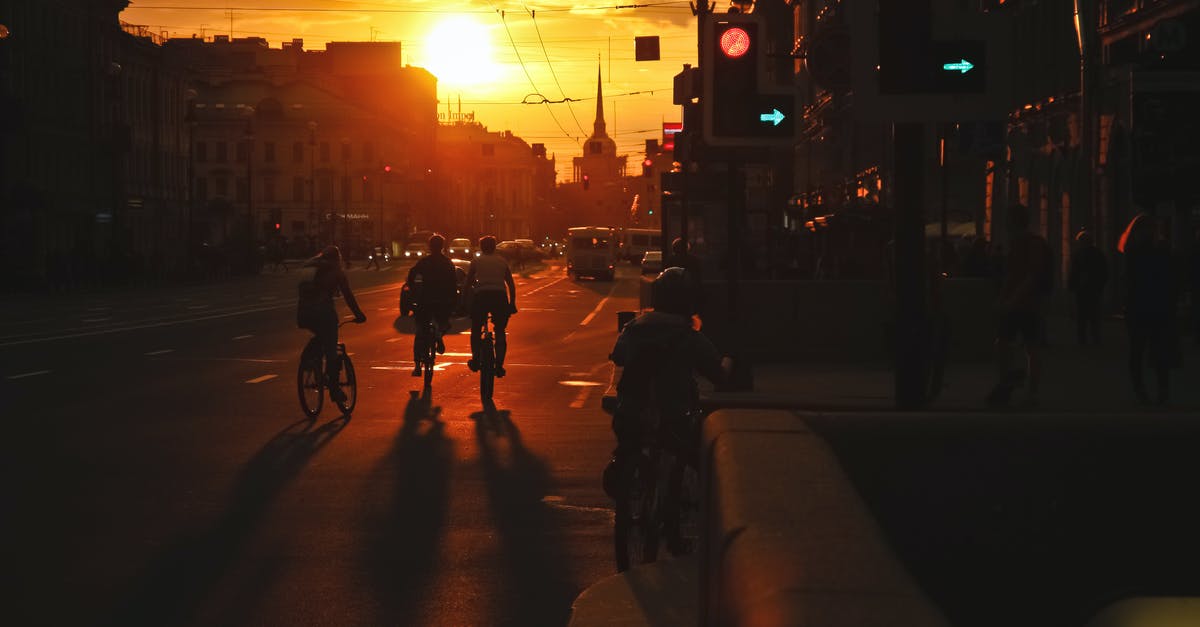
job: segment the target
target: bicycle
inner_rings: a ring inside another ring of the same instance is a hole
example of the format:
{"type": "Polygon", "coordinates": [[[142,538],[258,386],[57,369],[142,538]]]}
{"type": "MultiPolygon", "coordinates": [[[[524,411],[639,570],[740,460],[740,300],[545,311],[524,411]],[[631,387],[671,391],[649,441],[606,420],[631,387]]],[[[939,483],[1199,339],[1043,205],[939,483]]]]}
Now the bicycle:
{"type": "Polygon", "coordinates": [[[431,319],[418,329],[414,341],[418,342],[418,346],[422,346],[420,353],[420,362],[423,366],[424,388],[431,388],[433,374],[437,353],[437,336],[436,323],[431,319]]]}
{"type": "MultiPolygon", "coordinates": [[[[614,545],[617,568],[620,573],[636,565],[654,562],[658,556],[661,542],[665,539],[668,552],[675,556],[691,552],[698,544],[700,532],[699,476],[694,451],[697,445],[703,412],[696,408],[675,421],[661,421],[655,437],[647,441],[636,454],[619,461],[613,469],[617,476],[604,478],[615,483],[611,488],[616,504],[614,522],[614,545]]],[[[607,413],[615,413],[616,396],[606,396],[601,403],[607,413]]]]}
{"type": "MultiPolygon", "coordinates": [[[[297,375],[298,395],[302,409],[308,417],[314,418],[321,412],[324,402],[326,383],[326,375],[323,352],[318,344],[314,335],[306,345],[302,352],[297,375]]],[[[338,387],[346,394],[346,400],[336,403],[344,415],[349,415],[354,409],[357,399],[356,377],[352,362],[346,351],[345,343],[337,342],[337,353],[340,364],[340,372],[337,383],[338,387]]],[[[338,323],[338,329],[347,322],[338,323]]]]}
{"type": "Polygon", "coordinates": [[[496,361],[494,337],[492,326],[492,314],[488,312],[481,333],[479,359],[480,385],[481,402],[489,408],[493,400],[496,361]]]}

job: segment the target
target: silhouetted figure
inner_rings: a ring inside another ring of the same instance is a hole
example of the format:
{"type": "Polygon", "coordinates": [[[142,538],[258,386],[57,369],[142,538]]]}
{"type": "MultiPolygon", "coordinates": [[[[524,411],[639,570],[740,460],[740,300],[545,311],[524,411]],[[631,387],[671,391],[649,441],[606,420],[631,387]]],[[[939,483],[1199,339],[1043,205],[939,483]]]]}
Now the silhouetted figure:
{"type": "Polygon", "coordinates": [[[297,326],[308,329],[313,332],[325,358],[327,384],[331,398],[336,402],[342,402],[347,398],[337,383],[341,363],[337,353],[338,331],[338,315],[333,300],[334,295],[340,292],[346,304],[355,313],[355,322],[363,323],[367,318],[358,305],[342,267],[340,251],[337,246],[330,245],[319,254],[303,264],[300,271],[301,277],[298,285],[297,326]]]}
{"type": "Polygon", "coordinates": [[[988,239],[981,237],[977,237],[973,241],[969,250],[965,258],[963,268],[965,276],[969,278],[990,278],[992,275],[992,264],[990,258],[988,239]]]}
{"type": "Polygon", "coordinates": [[[496,253],[497,240],[491,235],[478,239],[478,246],[481,254],[470,262],[466,284],[468,289],[472,289],[474,294],[471,303],[471,358],[467,365],[472,372],[478,371],[480,366],[479,354],[482,348],[481,335],[490,313],[492,319],[496,365],[494,374],[498,377],[505,376],[504,362],[507,350],[506,329],[510,316],[517,313],[515,283],[510,269],[502,257],[496,253]]]}
{"type": "MultiPolygon", "coordinates": [[[[423,329],[432,320],[435,324],[436,353],[445,353],[443,335],[450,329],[450,318],[458,297],[455,268],[450,259],[443,254],[445,239],[441,234],[433,234],[428,241],[429,254],[424,257],[410,269],[405,285],[412,289],[414,306],[413,312],[417,330],[423,329]]],[[[413,341],[414,369],[411,376],[417,377],[422,376],[422,359],[429,347],[424,342],[429,341],[419,330],[413,341]]]]}
{"type": "Polygon", "coordinates": [[[1156,401],[1161,404],[1169,400],[1169,371],[1178,361],[1178,348],[1174,330],[1176,297],[1176,281],[1168,245],[1159,231],[1156,219],[1139,213],[1129,224],[1119,241],[1118,251],[1124,254],[1128,277],[1125,314],[1130,345],[1129,368],[1135,394],[1142,403],[1150,402],[1143,378],[1144,364],[1147,357],[1155,371],[1157,386],[1156,401]]]}
{"type": "Polygon", "coordinates": [[[1095,244],[1091,233],[1082,229],[1075,238],[1077,246],[1071,257],[1068,287],[1075,295],[1077,315],[1077,332],[1079,344],[1086,345],[1090,339],[1094,344],[1100,344],[1101,339],[1100,324],[1102,295],[1109,276],[1108,265],[1104,255],[1095,244]]]}
{"type": "Polygon", "coordinates": [[[988,403],[997,406],[1007,405],[1014,390],[1027,377],[1030,406],[1036,404],[1039,392],[1041,364],[1041,350],[1045,342],[1044,309],[1052,288],[1053,279],[1052,254],[1046,239],[1029,231],[1029,209],[1022,205],[1013,205],[1009,210],[1008,220],[1009,236],[1009,253],[1004,261],[1005,271],[1001,287],[999,307],[1000,315],[996,344],[997,370],[997,383],[988,398],[988,403]],[[1022,343],[1026,358],[1027,372],[1012,364],[1018,339],[1022,343]]]}

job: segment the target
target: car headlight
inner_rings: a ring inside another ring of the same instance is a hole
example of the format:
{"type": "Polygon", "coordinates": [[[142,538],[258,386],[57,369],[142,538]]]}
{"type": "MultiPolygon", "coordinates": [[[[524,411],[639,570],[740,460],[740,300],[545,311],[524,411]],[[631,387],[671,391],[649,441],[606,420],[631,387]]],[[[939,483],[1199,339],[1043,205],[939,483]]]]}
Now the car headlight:
{"type": "Polygon", "coordinates": [[[410,253],[406,251],[405,254],[404,252],[405,257],[409,257],[410,255],[410,253]]]}
{"type": "Polygon", "coordinates": [[[481,257],[481,252],[477,251],[475,254],[476,257],[481,257]]]}

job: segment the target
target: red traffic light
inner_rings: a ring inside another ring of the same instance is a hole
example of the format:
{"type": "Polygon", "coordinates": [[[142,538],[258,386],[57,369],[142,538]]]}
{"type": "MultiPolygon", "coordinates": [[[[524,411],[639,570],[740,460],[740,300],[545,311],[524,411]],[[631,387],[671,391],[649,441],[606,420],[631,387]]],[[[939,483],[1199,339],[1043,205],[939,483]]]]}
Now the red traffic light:
{"type": "Polygon", "coordinates": [[[719,43],[721,51],[729,58],[739,58],[748,52],[751,42],[749,34],[743,29],[738,27],[732,27],[720,34],[719,43]]]}
{"type": "Polygon", "coordinates": [[[389,165],[385,165],[383,169],[385,173],[390,173],[392,169],[393,168],[389,165]]]}
{"type": "Polygon", "coordinates": [[[653,162],[650,158],[646,158],[643,162],[643,166],[648,168],[653,166],[653,162]]]}

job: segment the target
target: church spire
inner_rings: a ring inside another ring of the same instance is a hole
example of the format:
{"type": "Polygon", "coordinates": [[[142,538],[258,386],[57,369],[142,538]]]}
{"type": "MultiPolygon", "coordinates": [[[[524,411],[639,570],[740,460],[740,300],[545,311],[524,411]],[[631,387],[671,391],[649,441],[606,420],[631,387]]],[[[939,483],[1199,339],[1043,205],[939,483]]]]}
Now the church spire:
{"type": "Polygon", "coordinates": [[[598,64],[597,75],[597,95],[596,116],[594,124],[594,130],[593,137],[606,137],[606,126],[604,118],[601,70],[598,64]]]}

